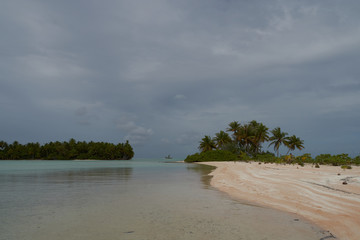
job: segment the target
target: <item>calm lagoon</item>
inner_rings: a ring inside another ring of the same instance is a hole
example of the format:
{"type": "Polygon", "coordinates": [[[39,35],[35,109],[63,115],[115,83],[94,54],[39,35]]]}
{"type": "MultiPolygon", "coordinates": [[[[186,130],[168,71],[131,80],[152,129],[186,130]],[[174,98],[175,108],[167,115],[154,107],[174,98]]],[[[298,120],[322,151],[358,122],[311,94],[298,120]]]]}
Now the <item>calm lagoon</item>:
{"type": "Polygon", "coordinates": [[[129,161],[0,161],[0,240],[40,240],[77,239],[96,240],[103,239],[120,240],[201,239],[221,239],[225,240],[236,239],[252,240],[269,239],[304,240],[308,239],[317,240],[325,236],[321,229],[293,215],[265,208],[242,203],[234,200],[210,186],[208,174],[212,168],[203,165],[179,163],[167,163],[161,159],[136,159],[129,161]]]}

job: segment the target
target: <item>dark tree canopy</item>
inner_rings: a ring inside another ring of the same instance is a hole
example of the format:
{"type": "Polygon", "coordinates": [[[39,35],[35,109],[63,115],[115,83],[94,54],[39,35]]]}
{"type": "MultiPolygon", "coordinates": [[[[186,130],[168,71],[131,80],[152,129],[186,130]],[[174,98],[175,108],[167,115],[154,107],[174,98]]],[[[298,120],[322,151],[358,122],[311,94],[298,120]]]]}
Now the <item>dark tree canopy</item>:
{"type": "Polygon", "coordinates": [[[11,145],[3,141],[0,141],[0,160],[28,160],[32,159],[55,160],[93,159],[102,160],[128,160],[134,157],[133,147],[128,142],[115,144],[103,142],[94,142],[76,141],[75,139],[71,139],[67,142],[59,142],[59,141],[47,143],[43,145],[36,143],[28,143],[24,145],[20,144],[15,140],[11,145]]]}
{"type": "Polygon", "coordinates": [[[282,144],[289,148],[289,152],[297,149],[302,150],[304,147],[304,141],[294,135],[290,137],[287,137],[288,133],[284,132],[278,127],[270,131],[271,135],[269,135],[269,128],[262,123],[255,120],[246,123],[241,124],[239,121],[234,121],[228,124],[226,131],[231,133],[231,136],[227,133],[223,131],[216,133],[214,139],[206,135],[200,142],[199,149],[203,152],[210,151],[214,149],[221,150],[226,150],[238,154],[243,153],[250,156],[256,156],[259,154],[264,153],[263,146],[264,143],[270,141],[269,146],[274,145],[274,149],[279,157],[279,149],[282,144]]]}

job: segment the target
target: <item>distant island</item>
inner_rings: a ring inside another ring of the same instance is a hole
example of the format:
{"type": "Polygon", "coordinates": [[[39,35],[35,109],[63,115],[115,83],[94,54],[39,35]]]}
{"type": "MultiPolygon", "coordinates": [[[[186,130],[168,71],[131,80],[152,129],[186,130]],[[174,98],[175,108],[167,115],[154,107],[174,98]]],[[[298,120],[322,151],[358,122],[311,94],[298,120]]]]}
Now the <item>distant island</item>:
{"type": "Polygon", "coordinates": [[[0,141],[0,160],[37,160],[35,159],[44,160],[83,160],[87,159],[106,160],[129,160],[133,158],[134,154],[133,148],[128,141],[116,144],[104,142],[96,142],[76,141],[75,139],[71,139],[67,142],[58,142],[60,141],[46,143],[42,145],[37,142],[35,143],[28,143],[24,145],[16,141],[14,141],[11,145],[4,141],[0,141]]]}
{"type": "Polygon", "coordinates": [[[352,158],[347,154],[340,154],[336,155],[326,154],[320,154],[314,158],[308,153],[299,156],[295,156],[290,153],[296,149],[300,150],[304,149],[304,141],[294,135],[289,136],[287,132],[282,131],[279,126],[270,131],[264,124],[254,120],[248,123],[241,124],[237,121],[230,122],[226,131],[221,131],[215,134],[213,138],[207,135],[202,138],[198,147],[201,152],[186,156],[185,162],[223,161],[254,161],[266,163],[277,163],[298,164],[302,166],[306,163],[312,164],[319,168],[321,164],[327,165],[340,166],[346,169],[351,167],[351,165],[360,165],[360,156],[352,158]],[[279,149],[282,144],[288,149],[286,155],[280,155],[279,149]],[[263,144],[268,143],[267,147],[273,146],[274,152],[264,151],[263,144]],[[232,133],[230,136],[228,132],[232,133]]]}

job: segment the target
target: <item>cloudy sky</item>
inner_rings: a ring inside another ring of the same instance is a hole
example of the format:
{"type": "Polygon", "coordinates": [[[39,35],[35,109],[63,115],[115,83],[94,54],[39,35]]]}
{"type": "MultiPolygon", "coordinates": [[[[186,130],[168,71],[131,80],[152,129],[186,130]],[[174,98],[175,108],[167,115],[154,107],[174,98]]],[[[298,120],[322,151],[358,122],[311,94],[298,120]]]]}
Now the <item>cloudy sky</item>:
{"type": "Polygon", "coordinates": [[[278,126],[290,134],[294,134],[306,141],[303,153],[348,153],[354,156],[360,153],[360,0],[254,0],[108,0],[100,1],[82,0],[44,1],[28,0],[1,0],[0,8],[0,139],[9,142],[16,140],[22,143],[37,142],[62,141],[72,139],[90,141],[124,142],[127,138],[133,146],[137,157],[162,157],[168,154],[180,158],[197,151],[198,143],[204,135],[213,135],[235,120],[244,123],[253,120],[261,121],[271,129],[278,126]]]}

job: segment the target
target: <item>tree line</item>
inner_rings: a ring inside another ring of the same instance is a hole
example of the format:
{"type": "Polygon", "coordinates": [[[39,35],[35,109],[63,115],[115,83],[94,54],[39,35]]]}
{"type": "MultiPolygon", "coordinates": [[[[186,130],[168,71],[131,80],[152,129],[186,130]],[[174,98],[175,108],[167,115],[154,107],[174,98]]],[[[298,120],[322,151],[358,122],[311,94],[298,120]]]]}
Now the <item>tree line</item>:
{"type": "Polygon", "coordinates": [[[273,146],[278,158],[279,156],[279,149],[281,145],[287,146],[288,150],[287,154],[291,151],[297,149],[301,150],[304,149],[304,141],[294,135],[289,136],[288,132],[283,132],[279,126],[269,132],[269,128],[262,124],[254,120],[248,123],[241,124],[237,121],[230,122],[226,130],[228,132],[223,131],[216,133],[214,139],[207,135],[200,141],[199,150],[203,152],[209,151],[214,149],[225,150],[235,153],[244,153],[250,156],[255,156],[260,153],[263,153],[263,145],[265,142],[269,142],[268,147],[273,146]],[[227,133],[231,132],[231,136],[227,133]]]}
{"type": "Polygon", "coordinates": [[[10,144],[4,141],[0,141],[0,160],[29,160],[33,159],[52,160],[72,160],[77,159],[81,160],[86,159],[109,160],[130,160],[134,155],[133,147],[128,142],[116,144],[104,142],[95,142],[77,141],[73,138],[68,141],[60,142],[59,141],[46,143],[42,145],[38,142],[34,143],[21,144],[16,141],[10,144]]]}
{"type": "Polygon", "coordinates": [[[213,138],[207,135],[201,139],[198,148],[201,152],[186,156],[185,162],[223,161],[256,161],[260,163],[294,164],[298,164],[302,166],[305,164],[312,164],[316,167],[320,167],[320,165],[327,165],[340,166],[345,169],[351,168],[351,165],[360,165],[360,155],[353,158],[346,154],[339,154],[335,155],[327,154],[320,154],[314,158],[308,153],[298,156],[288,155],[290,151],[297,149],[301,150],[304,149],[304,141],[294,135],[289,136],[287,132],[282,131],[279,126],[271,130],[263,124],[254,120],[248,123],[242,124],[237,121],[230,122],[226,131],[217,132],[213,138]],[[286,155],[280,156],[280,148],[283,144],[288,150],[286,155]],[[268,151],[264,152],[264,147],[273,147],[275,154],[268,151]]]}

